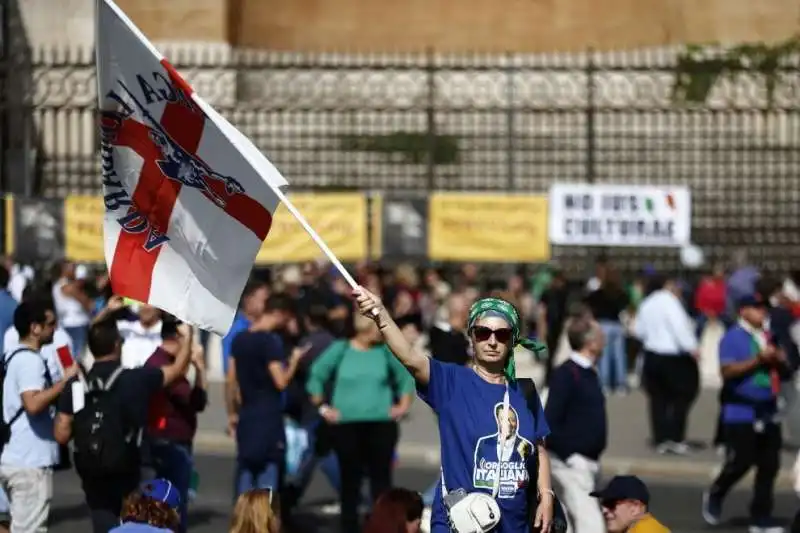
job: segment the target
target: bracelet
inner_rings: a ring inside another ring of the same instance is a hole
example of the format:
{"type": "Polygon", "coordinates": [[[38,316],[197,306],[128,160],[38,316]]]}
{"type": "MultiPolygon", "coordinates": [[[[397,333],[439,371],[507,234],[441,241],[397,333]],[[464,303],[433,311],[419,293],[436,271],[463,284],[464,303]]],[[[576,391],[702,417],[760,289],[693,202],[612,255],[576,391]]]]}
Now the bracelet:
{"type": "Polygon", "coordinates": [[[555,492],[551,489],[540,489],[539,492],[540,498],[542,494],[549,494],[554,500],[555,498],[555,492]]]}
{"type": "Polygon", "coordinates": [[[321,404],[318,408],[318,412],[320,415],[324,415],[326,411],[328,411],[330,408],[331,407],[327,404],[321,404]]]}

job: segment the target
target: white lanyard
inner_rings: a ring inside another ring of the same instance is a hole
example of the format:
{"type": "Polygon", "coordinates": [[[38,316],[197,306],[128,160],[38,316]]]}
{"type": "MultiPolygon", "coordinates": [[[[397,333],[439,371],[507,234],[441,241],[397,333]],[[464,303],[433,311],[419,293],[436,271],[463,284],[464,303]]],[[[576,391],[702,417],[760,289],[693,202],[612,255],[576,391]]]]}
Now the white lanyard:
{"type": "MultiPolygon", "coordinates": [[[[492,497],[496,499],[499,493],[501,470],[501,466],[503,462],[503,452],[508,439],[512,438],[510,427],[510,403],[508,382],[506,380],[503,402],[503,407],[498,430],[498,435],[496,451],[497,451],[497,464],[492,492],[492,497]]],[[[443,470],[443,465],[440,469],[441,475],[442,497],[446,496],[448,492],[446,487],[443,470]]]]}

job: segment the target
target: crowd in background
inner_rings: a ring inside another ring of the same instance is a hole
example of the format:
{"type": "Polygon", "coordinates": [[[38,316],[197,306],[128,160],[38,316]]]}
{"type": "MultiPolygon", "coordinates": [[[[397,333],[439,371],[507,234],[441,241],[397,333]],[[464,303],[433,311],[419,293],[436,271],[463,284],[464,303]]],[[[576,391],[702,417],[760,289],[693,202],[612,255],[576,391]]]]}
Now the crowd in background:
{"type": "MultiPolygon", "coordinates": [[[[341,496],[341,524],[344,531],[359,530],[359,513],[392,487],[392,466],[399,437],[399,422],[407,414],[414,396],[413,380],[384,347],[374,324],[357,314],[347,282],[325,262],[311,262],[255,271],[243,292],[240,307],[229,334],[221,341],[229,431],[237,441],[236,496],[241,498],[265,488],[280,488],[280,508],[287,521],[317,466],[341,496]],[[370,481],[370,495],[362,492],[363,477],[370,481]]],[[[515,274],[493,283],[472,263],[446,272],[405,263],[392,267],[362,262],[353,269],[358,282],[381,299],[410,342],[443,361],[465,365],[471,356],[466,331],[468,308],[479,297],[496,296],[515,304],[522,318],[522,335],[544,341],[549,349],[542,360],[546,369],[545,386],[555,370],[577,350],[565,333],[571,323],[589,315],[600,325],[604,343],[595,345],[599,381],[604,393],[624,395],[641,381],[645,365],[636,314],[648,295],[667,289],[676,296],[682,311],[694,318],[695,351],[707,324],[734,324],[739,300],[760,290],[789,313],[788,331],[794,327],[800,293],[797,273],[767,284],[756,268],[739,255],[728,265],[684,276],[666,276],[647,266],[626,277],[605,257],[598,258],[588,280],[569,279],[554,265],[543,265],[532,275],[515,274]]],[[[6,258],[0,270],[0,321],[7,350],[14,341],[13,311],[21,301],[44,298],[55,315],[53,350],[64,344],[87,368],[99,361],[119,359],[123,368],[152,370],[139,387],[152,391],[145,400],[175,394],[185,398],[185,407],[154,413],[144,404],[139,417],[154,443],[142,461],[174,485],[181,498],[176,506],[183,532],[193,474],[191,444],[197,426],[196,415],[205,408],[207,380],[205,354],[210,335],[202,331],[187,340],[173,321],[151,306],[114,296],[107,273],[101,268],[64,261],[40,271],[6,258]],[[185,351],[183,367],[173,376],[165,370],[185,351]],[[158,424],[165,421],[179,429],[166,430],[158,424]],[[113,322],[112,331],[96,326],[113,322]]],[[[659,438],[658,412],[652,411],[654,445],[660,453],[689,453],[689,448],[671,437],[659,438]]],[[[102,512],[95,524],[106,524],[120,513],[124,494],[117,490],[114,503],[87,501],[102,512]]],[[[137,485],[132,477],[119,485],[128,493],[137,485]]],[[[70,402],[60,402],[59,412],[72,414],[70,402]]],[[[430,490],[422,496],[422,506],[430,505],[430,490]]],[[[105,484],[93,493],[108,496],[105,484]]]]}

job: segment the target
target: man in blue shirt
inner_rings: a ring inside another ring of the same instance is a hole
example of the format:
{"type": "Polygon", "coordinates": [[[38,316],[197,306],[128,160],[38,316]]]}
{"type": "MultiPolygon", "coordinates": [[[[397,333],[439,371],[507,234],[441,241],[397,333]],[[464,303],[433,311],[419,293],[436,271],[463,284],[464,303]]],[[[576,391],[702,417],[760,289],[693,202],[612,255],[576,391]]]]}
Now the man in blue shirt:
{"type": "Polygon", "coordinates": [[[2,335],[5,332],[13,325],[13,316],[18,304],[7,288],[9,281],[9,272],[4,266],[0,265],[0,354],[4,353],[6,347],[4,345],[2,335]]]}
{"type": "Polygon", "coordinates": [[[772,518],[774,482],[780,467],[780,452],[782,444],[781,429],[776,419],[780,374],[785,368],[786,354],[770,340],[764,329],[767,312],[766,303],[759,294],[743,296],[738,302],[739,322],[727,331],[720,342],[719,355],[723,387],[721,395],[723,428],[727,450],[725,463],[720,473],[703,497],[703,518],[710,525],[718,525],[721,520],[722,505],[725,497],[737,482],[753,467],[757,469],[752,502],[750,506],[750,533],[779,533],[784,530],[772,518]]]}
{"type": "Polygon", "coordinates": [[[269,294],[268,286],[261,281],[250,280],[243,291],[239,310],[236,315],[233,323],[227,335],[222,339],[223,367],[224,371],[227,372],[228,364],[233,340],[240,332],[245,331],[264,313],[264,307],[269,294]]]}

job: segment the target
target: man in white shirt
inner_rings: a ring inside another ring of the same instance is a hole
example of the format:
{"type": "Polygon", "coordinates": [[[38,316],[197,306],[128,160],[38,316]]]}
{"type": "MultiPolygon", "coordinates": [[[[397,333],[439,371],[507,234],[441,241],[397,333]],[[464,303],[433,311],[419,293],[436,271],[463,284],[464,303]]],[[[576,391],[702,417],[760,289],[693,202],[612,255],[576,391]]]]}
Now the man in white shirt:
{"type": "Polygon", "coordinates": [[[39,352],[41,347],[51,342],[56,324],[55,315],[48,304],[36,301],[25,301],[15,310],[14,323],[20,338],[19,348],[4,355],[4,361],[7,369],[3,386],[3,419],[9,430],[9,438],[0,455],[0,482],[9,497],[12,533],[33,533],[46,531],[52,495],[52,469],[59,461],[59,447],[53,435],[54,403],[63,390],[68,379],[78,373],[76,364],[65,370],[64,378],[56,382],[51,379],[45,361],[39,352]]]}
{"type": "Polygon", "coordinates": [[[64,261],[61,266],[61,274],[59,278],[53,285],[52,296],[59,322],[70,336],[74,350],[74,356],[77,361],[81,360],[84,354],[86,343],[86,337],[90,320],[90,313],[94,307],[94,302],[86,293],[84,289],[84,280],[77,276],[75,264],[69,261],[64,261]]]}
{"type": "MultiPolygon", "coordinates": [[[[137,368],[143,366],[147,360],[162,343],[161,335],[162,329],[162,316],[160,310],[148,304],[138,304],[129,309],[135,314],[130,318],[117,320],[117,327],[124,342],[122,348],[121,363],[124,368],[137,368]]],[[[107,306],[93,319],[94,324],[104,320],[124,307],[124,300],[118,296],[114,296],[109,299],[107,306]]]]}
{"type": "MultiPolygon", "coordinates": [[[[58,353],[59,349],[66,348],[74,360],[74,353],[72,348],[71,339],[64,329],[56,325],[52,340],[49,344],[42,346],[40,353],[46,362],[48,371],[49,371],[54,382],[60,380],[63,375],[63,371],[58,353]]],[[[19,335],[15,327],[11,326],[4,334],[4,344],[5,348],[4,352],[8,354],[20,346],[19,335]]]]}
{"type": "Polygon", "coordinates": [[[649,397],[649,406],[653,445],[659,453],[685,454],[691,449],[685,442],[686,425],[689,412],[699,390],[698,343],[692,322],[680,299],[681,291],[674,279],[654,278],[651,287],[655,290],[642,301],[637,313],[634,332],[643,345],[644,355],[643,382],[649,397]]]}

